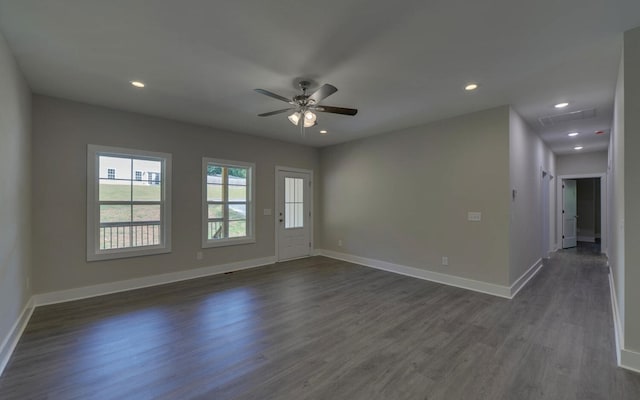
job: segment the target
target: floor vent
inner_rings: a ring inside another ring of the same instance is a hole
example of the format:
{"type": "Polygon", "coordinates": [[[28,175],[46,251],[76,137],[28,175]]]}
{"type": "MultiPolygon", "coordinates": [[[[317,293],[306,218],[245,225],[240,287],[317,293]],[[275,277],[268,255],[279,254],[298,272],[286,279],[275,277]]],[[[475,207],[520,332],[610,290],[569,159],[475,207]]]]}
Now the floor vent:
{"type": "Polygon", "coordinates": [[[596,108],[590,109],[581,110],[563,114],[546,116],[540,117],[538,119],[540,123],[543,127],[550,127],[554,126],[571,121],[588,119],[596,117],[596,108]]]}

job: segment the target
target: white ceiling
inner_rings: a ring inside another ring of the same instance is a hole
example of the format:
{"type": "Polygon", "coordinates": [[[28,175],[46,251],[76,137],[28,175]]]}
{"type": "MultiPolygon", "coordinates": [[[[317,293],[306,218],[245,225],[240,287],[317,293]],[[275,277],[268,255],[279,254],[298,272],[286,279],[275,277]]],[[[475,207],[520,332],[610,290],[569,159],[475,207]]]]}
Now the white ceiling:
{"type": "Polygon", "coordinates": [[[640,0],[494,0],[490,2],[467,0],[358,0],[344,1],[256,0],[218,1],[196,0],[55,0],[0,0],[0,28],[13,50],[33,92],[211,126],[216,128],[318,146],[323,146],[427,123],[435,120],[510,103],[533,126],[557,153],[568,152],[576,142],[585,146],[584,152],[607,148],[608,135],[593,135],[594,130],[610,129],[614,89],[621,52],[622,32],[640,25],[640,0]],[[287,107],[284,103],[256,93],[253,88],[264,88],[289,97],[296,94],[295,80],[302,77],[337,86],[339,91],[322,104],[357,108],[361,111],[354,117],[319,113],[318,126],[308,130],[304,139],[284,114],[260,119],[256,114],[287,107]],[[599,117],[542,130],[537,118],[541,116],[595,107],[599,117]],[[465,93],[462,87],[471,80],[482,84],[477,93],[465,93]],[[129,80],[142,79],[148,86],[141,90],[129,86],[129,80]],[[552,106],[563,99],[572,103],[567,109],[557,112],[552,106]],[[566,133],[577,128],[583,133],[570,141],[566,133]],[[319,129],[328,129],[329,135],[320,136],[319,129]]]}

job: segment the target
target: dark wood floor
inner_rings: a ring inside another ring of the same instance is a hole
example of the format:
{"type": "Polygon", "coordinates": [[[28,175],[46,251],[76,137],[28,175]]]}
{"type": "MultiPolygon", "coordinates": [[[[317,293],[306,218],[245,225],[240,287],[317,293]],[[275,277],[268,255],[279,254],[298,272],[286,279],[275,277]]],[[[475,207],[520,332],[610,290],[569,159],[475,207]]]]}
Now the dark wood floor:
{"type": "Polygon", "coordinates": [[[368,399],[515,399],[640,399],[640,376],[615,367],[614,341],[607,272],[602,258],[583,250],[560,251],[513,301],[503,299],[319,257],[278,264],[273,266],[40,308],[36,310],[0,382],[0,399],[368,399]]]}

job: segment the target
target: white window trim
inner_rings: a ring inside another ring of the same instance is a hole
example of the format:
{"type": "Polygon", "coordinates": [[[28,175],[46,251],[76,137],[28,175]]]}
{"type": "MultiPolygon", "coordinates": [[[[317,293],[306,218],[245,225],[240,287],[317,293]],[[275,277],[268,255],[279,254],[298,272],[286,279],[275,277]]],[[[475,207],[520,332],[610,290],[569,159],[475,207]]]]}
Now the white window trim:
{"type": "Polygon", "coordinates": [[[87,152],[87,254],[87,261],[95,261],[133,257],[167,253],[171,253],[171,185],[172,155],[168,153],[153,152],[133,149],[95,145],[89,144],[87,152]],[[164,243],[160,245],[119,249],[100,250],[98,228],[100,223],[98,202],[99,176],[99,164],[98,155],[128,156],[141,159],[147,158],[152,159],[164,159],[161,175],[163,179],[163,192],[164,206],[161,212],[163,220],[162,228],[164,243]]]}
{"type": "Polygon", "coordinates": [[[256,175],[254,163],[243,162],[204,157],[202,161],[202,223],[202,228],[201,232],[202,240],[202,248],[208,248],[247,244],[256,242],[255,235],[256,214],[255,213],[255,191],[256,186],[255,175],[256,175]],[[232,167],[249,168],[251,172],[249,177],[250,181],[246,188],[249,192],[247,208],[247,236],[239,238],[228,238],[211,240],[207,240],[208,222],[207,179],[207,168],[208,164],[215,164],[228,167],[232,167]]]}

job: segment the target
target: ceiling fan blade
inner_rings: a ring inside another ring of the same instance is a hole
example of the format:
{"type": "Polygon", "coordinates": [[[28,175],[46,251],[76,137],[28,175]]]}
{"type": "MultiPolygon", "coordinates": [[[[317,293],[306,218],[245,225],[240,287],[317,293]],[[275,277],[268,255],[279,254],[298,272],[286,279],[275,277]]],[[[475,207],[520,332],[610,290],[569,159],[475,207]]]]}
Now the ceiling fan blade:
{"type": "Polygon", "coordinates": [[[283,109],[265,113],[259,114],[258,115],[259,117],[263,117],[270,116],[287,112],[288,111],[296,109],[294,108],[286,108],[288,109],[283,109]]]}
{"type": "Polygon", "coordinates": [[[293,104],[292,100],[279,95],[264,89],[253,89],[257,92],[276,99],[292,104],[293,104]]]}
{"type": "Polygon", "coordinates": [[[322,106],[315,107],[315,110],[321,112],[333,113],[337,114],[348,115],[352,116],[357,114],[358,110],[356,109],[327,106],[322,105],[322,106]]]}
{"type": "Polygon", "coordinates": [[[324,99],[336,92],[337,92],[337,88],[335,86],[328,84],[324,84],[309,97],[309,99],[314,100],[315,100],[316,105],[317,104],[324,99]]]}

